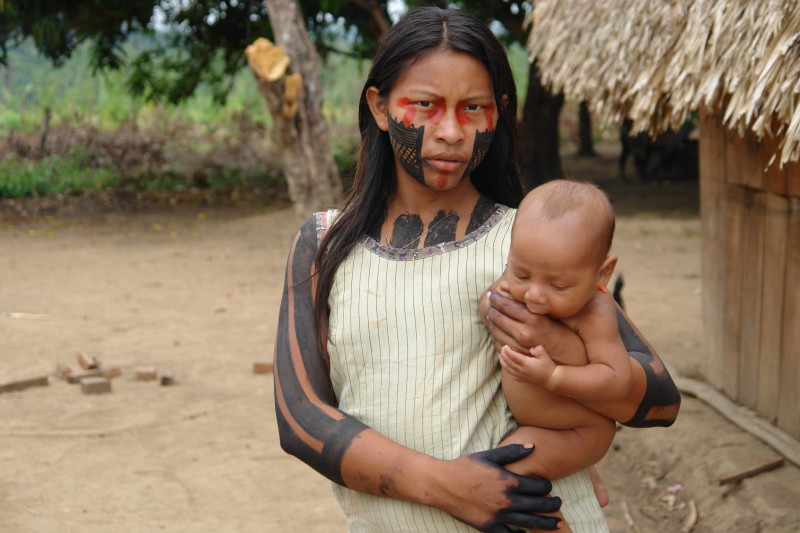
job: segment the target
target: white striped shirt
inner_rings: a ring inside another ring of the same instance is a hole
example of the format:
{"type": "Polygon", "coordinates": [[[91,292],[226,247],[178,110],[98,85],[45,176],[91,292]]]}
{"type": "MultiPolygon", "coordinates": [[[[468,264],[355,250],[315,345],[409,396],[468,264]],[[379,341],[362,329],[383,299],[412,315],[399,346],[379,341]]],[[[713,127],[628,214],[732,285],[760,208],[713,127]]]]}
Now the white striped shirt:
{"type": "MultiPolygon", "coordinates": [[[[329,344],[331,379],[340,408],[397,443],[438,458],[449,459],[495,447],[516,425],[503,398],[497,358],[487,330],[478,317],[478,296],[501,275],[506,262],[515,210],[500,206],[484,225],[458,241],[421,249],[401,250],[385,246],[366,236],[338,268],[330,295],[329,344]]],[[[475,532],[472,528],[433,507],[360,493],[334,484],[334,493],[347,516],[350,533],[475,532]]],[[[575,533],[608,532],[587,475],[583,472],[554,482],[554,493],[564,497],[563,513],[575,533]]]]}

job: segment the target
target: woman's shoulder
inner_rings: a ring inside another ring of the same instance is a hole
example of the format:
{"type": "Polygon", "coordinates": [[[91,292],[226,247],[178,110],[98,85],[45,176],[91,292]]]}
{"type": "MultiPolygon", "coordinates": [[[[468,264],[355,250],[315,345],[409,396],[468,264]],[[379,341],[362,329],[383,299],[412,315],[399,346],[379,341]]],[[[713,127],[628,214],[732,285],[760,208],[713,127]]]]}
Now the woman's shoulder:
{"type": "Polygon", "coordinates": [[[299,231],[301,235],[306,236],[310,231],[315,236],[317,245],[320,243],[340,212],[338,209],[330,209],[328,210],[315,212],[303,223],[299,231]]]}
{"type": "Polygon", "coordinates": [[[497,229],[504,228],[513,224],[518,209],[501,204],[497,204],[497,209],[494,215],[496,218],[492,226],[497,229]]]}

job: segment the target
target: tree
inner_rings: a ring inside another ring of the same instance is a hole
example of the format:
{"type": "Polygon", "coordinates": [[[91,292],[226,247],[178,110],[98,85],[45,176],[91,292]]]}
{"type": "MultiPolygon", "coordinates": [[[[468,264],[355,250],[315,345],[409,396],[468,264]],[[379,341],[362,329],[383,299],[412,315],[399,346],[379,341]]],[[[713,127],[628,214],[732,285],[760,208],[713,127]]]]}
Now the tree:
{"type": "Polygon", "coordinates": [[[156,34],[151,22],[155,13],[160,14],[164,26],[170,30],[158,35],[157,45],[131,59],[128,87],[132,92],[151,100],[165,100],[176,104],[191,95],[202,82],[214,87],[216,100],[223,101],[235,76],[245,64],[244,48],[257,36],[272,37],[271,27],[277,28],[276,40],[285,47],[291,62],[290,72],[297,75],[295,110],[291,115],[283,111],[286,81],[277,79],[275,84],[257,81],[275,119],[274,133],[281,150],[290,196],[298,213],[307,217],[311,211],[335,204],[341,194],[341,181],[328,144],[327,128],[321,114],[321,88],[318,78],[317,56],[296,0],[212,0],[198,0],[187,3],[164,0],[132,0],[128,2],[108,2],[104,0],[91,0],[84,2],[0,0],[0,61],[4,60],[7,48],[30,36],[39,51],[57,66],[67,59],[77,45],[86,40],[93,40],[92,66],[96,69],[119,68],[125,59],[121,44],[134,32],[156,34]]]}
{"type": "Polygon", "coordinates": [[[580,157],[592,157],[596,155],[593,144],[592,133],[592,126],[591,115],[587,100],[582,100],[579,104],[579,109],[578,113],[579,121],[578,149],[577,154],[580,157]]]}
{"type": "Polygon", "coordinates": [[[276,47],[263,38],[247,48],[247,56],[261,92],[265,96],[275,123],[273,135],[282,155],[283,169],[296,212],[304,219],[313,212],[334,205],[341,197],[341,180],[329,148],[327,127],[322,114],[322,102],[317,53],[311,42],[298,6],[294,0],[266,0],[275,34],[276,47]]]}
{"type": "MultiPolygon", "coordinates": [[[[260,0],[195,0],[191,2],[175,2],[171,0],[130,0],[126,2],[42,0],[34,3],[27,0],[0,0],[0,62],[6,49],[24,37],[32,36],[41,52],[57,63],[67,57],[77,43],[89,39],[94,41],[93,65],[97,68],[116,68],[126,61],[121,44],[133,31],[155,33],[151,23],[153,13],[161,14],[162,25],[174,30],[160,33],[160,44],[130,60],[129,90],[148,99],[179,102],[192,94],[203,82],[214,88],[217,100],[224,100],[235,74],[245,65],[243,51],[256,36],[274,39],[268,16],[272,11],[285,9],[260,0]]],[[[368,59],[390,26],[387,3],[377,0],[299,0],[290,3],[299,7],[309,35],[321,56],[335,50],[368,59]]],[[[563,175],[558,148],[558,120],[564,96],[551,94],[542,86],[535,62],[529,68],[528,91],[523,100],[523,115],[520,124],[524,175],[528,188],[563,175]]],[[[457,5],[474,13],[488,22],[498,22],[506,32],[500,36],[508,43],[516,42],[524,46],[528,35],[525,20],[531,2],[496,0],[465,0],[454,3],[410,0],[405,3],[411,8],[421,5],[457,5]]]]}

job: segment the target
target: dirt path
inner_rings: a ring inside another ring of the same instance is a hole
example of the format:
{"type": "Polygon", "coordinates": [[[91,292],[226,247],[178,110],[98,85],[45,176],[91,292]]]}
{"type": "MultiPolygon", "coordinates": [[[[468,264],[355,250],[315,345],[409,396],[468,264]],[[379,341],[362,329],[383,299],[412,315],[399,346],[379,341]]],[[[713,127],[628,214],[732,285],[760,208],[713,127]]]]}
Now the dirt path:
{"type": "MultiPolygon", "coordinates": [[[[123,374],[113,380],[113,394],[84,395],[78,386],[51,377],[49,386],[0,395],[0,532],[277,532],[281,531],[344,532],[344,521],[325,480],[304,465],[280,452],[275,429],[271,375],[253,375],[252,362],[270,358],[286,252],[297,225],[289,211],[184,208],[166,212],[122,213],[100,216],[0,221],[0,382],[53,372],[58,363],[71,363],[79,350],[95,355],[106,366],[119,365],[123,374]],[[138,366],[152,366],[175,375],[178,384],[169,388],[133,379],[138,366]]],[[[691,500],[700,512],[695,531],[800,532],[800,470],[788,465],[730,487],[709,485],[711,477],[775,455],[771,449],[729,423],[699,401],[687,397],[675,427],[642,431],[623,429],[600,469],[613,495],[607,513],[613,532],[679,532],[691,500]],[[627,524],[626,508],[636,525],[627,524]]],[[[696,208],[696,184],[618,186],[609,181],[620,213],[615,247],[626,281],[625,296],[630,316],[667,361],[687,377],[702,372],[702,331],[700,321],[700,231],[696,208]]],[[[572,174],[594,177],[580,161],[569,161],[572,174]]]]}

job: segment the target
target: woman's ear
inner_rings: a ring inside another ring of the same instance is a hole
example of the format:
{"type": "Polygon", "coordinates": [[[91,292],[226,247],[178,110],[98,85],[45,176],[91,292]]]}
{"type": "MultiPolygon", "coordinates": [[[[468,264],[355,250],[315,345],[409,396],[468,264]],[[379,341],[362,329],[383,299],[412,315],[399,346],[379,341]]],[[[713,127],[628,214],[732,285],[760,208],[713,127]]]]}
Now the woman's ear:
{"type": "Polygon", "coordinates": [[[379,91],[376,87],[372,86],[366,89],[366,99],[372,115],[380,130],[384,131],[388,131],[388,120],[387,99],[380,95],[379,91]]]}

